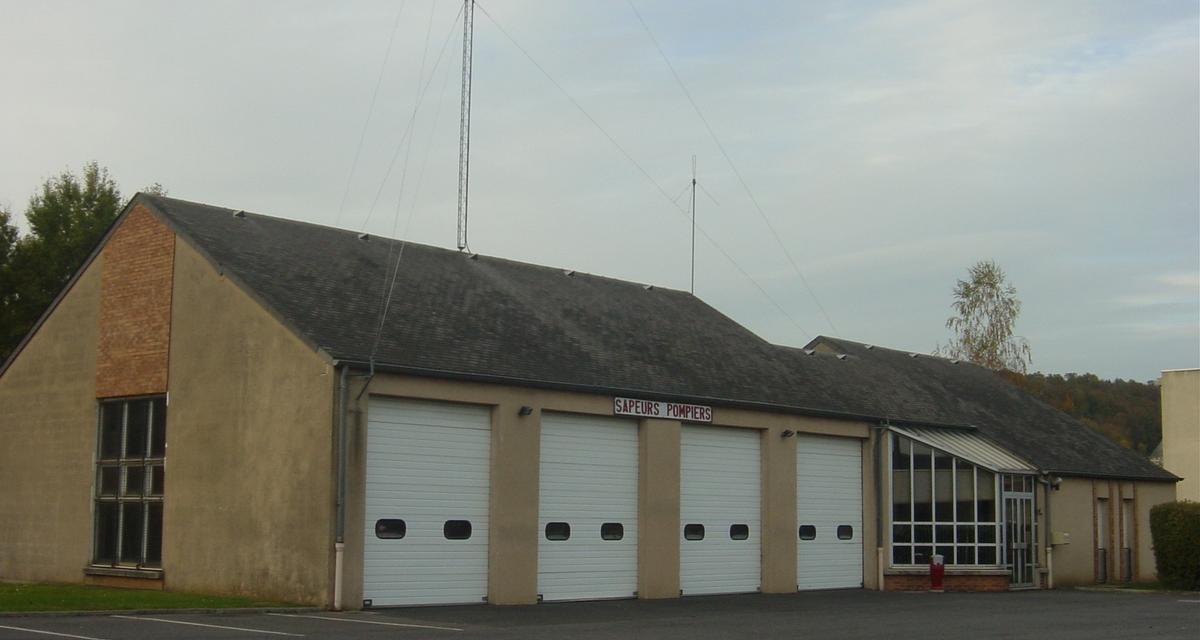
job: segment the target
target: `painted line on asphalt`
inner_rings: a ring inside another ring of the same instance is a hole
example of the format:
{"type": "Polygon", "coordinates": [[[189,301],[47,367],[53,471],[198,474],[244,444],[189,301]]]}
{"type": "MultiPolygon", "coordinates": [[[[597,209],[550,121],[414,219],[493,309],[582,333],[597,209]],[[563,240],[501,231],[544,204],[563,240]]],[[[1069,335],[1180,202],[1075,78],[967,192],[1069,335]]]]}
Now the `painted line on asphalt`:
{"type": "Polygon", "coordinates": [[[29,632],[31,633],[48,635],[52,636],[78,639],[81,640],[103,640],[103,639],[87,636],[78,635],[33,629],[10,626],[0,625],[0,629],[5,629],[29,632]]]}
{"type": "Polygon", "coordinates": [[[1200,599],[1196,599],[1198,600],[1178,600],[1178,602],[1185,603],[1200,603],[1200,599]]]}
{"type": "Polygon", "coordinates": [[[270,612],[265,615],[295,618],[304,618],[368,624],[400,627],[451,631],[460,632],[465,630],[460,628],[426,625],[365,620],[360,620],[351,618],[328,616],[288,614],[270,612]]]}
{"type": "Polygon", "coordinates": [[[248,632],[277,635],[299,637],[305,637],[304,634],[289,633],[285,632],[229,626],[209,624],[150,617],[138,616],[114,615],[110,617],[130,620],[149,621],[194,626],[248,632]]]}

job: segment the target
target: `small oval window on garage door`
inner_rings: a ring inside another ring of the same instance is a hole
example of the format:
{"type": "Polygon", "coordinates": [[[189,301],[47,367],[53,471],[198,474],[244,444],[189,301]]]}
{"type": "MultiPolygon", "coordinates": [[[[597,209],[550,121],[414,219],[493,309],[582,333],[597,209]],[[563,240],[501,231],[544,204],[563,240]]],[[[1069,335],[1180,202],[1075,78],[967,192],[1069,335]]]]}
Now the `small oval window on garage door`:
{"type": "Polygon", "coordinates": [[[749,527],[745,524],[733,524],[730,528],[730,538],[733,540],[746,540],[749,536],[749,527]]]}
{"type": "Polygon", "coordinates": [[[472,531],[471,522],[464,520],[449,520],[445,522],[443,530],[445,538],[449,540],[468,540],[471,536],[472,531]]]}
{"type": "Polygon", "coordinates": [[[799,528],[799,539],[804,540],[814,540],[816,537],[816,527],[813,525],[801,525],[799,528]]]}
{"type": "Polygon", "coordinates": [[[612,522],[602,524],[600,533],[603,540],[610,541],[614,541],[623,539],[623,523],[610,523],[612,522]]]}
{"type": "Polygon", "coordinates": [[[851,540],[853,537],[853,527],[850,525],[839,525],[837,528],[837,538],[840,540],[851,540]]]}
{"type": "Polygon", "coordinates": [[[703,524],[687,524],[684,528],[684,536],[686,540],[696,541],[704,539],[705,530],[703,524]]]}
{"type": "Polygon", "coordinates": [[[570,527],[569,523],[563,522],[551,522],[546,524],[545,531],[545,536],[547,540],[556,541],[564,541],[569,539],[570,535],[570,527]]]}
{"type": "Polygon", "coordinates": [[[378,539],[401,539],[405,537],[406,533],[406,522],[401,519],[379,519],[375,524],[375,533],[378,539]]]}

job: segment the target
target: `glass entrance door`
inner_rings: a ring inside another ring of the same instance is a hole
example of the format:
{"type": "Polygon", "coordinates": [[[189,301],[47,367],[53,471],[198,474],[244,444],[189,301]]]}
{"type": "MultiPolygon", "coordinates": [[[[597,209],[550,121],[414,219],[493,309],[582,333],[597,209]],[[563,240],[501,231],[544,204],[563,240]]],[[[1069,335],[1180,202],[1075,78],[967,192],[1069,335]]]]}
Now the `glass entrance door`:
{"type": "Polygon", "coordinates": [[[1006,564],[1010,571],[1010,586],[1015,587],[1036,587],[1036,529],[1033,478],[1028,476],[1017,476],[1005,475],[1004,480],[1004,514],[1005,552],[1006,564]]]}

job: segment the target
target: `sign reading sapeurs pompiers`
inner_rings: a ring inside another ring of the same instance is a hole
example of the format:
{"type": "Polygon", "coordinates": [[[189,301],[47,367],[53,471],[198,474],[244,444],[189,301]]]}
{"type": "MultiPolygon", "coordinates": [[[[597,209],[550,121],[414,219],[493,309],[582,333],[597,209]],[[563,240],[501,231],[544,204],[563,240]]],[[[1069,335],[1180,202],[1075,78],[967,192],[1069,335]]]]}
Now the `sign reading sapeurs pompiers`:
{"type": "Polygon", "coordinates": [[[613,410],[615,415],[670,419],[684,421],[712,423],[712,408],[708,406],[615,397],[613,401],[613,410]]]}

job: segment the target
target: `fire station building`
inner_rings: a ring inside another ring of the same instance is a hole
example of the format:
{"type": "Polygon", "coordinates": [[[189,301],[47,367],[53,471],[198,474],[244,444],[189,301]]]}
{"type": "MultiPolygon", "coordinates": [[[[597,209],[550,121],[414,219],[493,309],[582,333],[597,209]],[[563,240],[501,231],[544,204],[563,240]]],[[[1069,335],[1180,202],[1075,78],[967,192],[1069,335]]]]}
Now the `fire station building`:
{"type": "Polygon", "coordinates": [[[1149,579],[1155,574],[1147,516],[1151,506],[1174,499],[1177,478],[975,365],[821,336],[802,349],[770,344],[687,292],[397,241],[169,198],[138,194],[0,373],[0,578],[250,595],[337,608],[454,603],[526,604],[546,601],[848,588],[925,590],[932,556],[945,559],[947,589],[996,590],[1149,579]],[[379,283],[398,264],[386,306],[379,283]]]}

